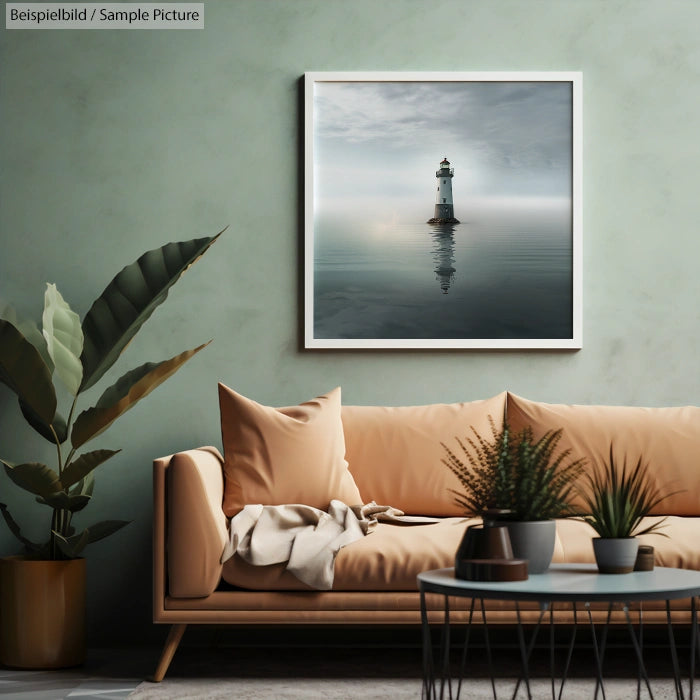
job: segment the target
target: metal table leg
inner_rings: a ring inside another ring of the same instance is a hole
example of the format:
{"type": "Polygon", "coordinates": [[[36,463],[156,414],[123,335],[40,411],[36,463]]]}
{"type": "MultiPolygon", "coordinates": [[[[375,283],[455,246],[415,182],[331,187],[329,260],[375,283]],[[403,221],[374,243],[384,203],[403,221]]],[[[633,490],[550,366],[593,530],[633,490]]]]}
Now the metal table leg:
{"type": "Polygon", "coordinates": [[[488,665],[492,688],[493,698],[497,700],[497,695],[496,691],[494,673],[488,627],[484,602],[483,597],[480,602],[484,632],[485,645],[487,654],[487,659],[488,665]]]}
{"type": "Polygon", "coordinates": [[[605,700],[605,692],[602,674],[602,663],[595,631],[595,627],[590,608],[590,603],[586,602],[585,605],[587,612],[592,637],[593,649],[596,662],[597,672],[597,676],[596,695],[599,685],[603,696],[603,700],[605,700]]]}
{"type": "Polygon", "coordinates": [[[427,614],[425,592],[421,586],[420,593],[421,619],[423,647],[423,673],[422,696],[423,700],[436,700],[433,663],[432,643],[427,614]]]}
{"type": "MultiPolygon", "coordinates": [[[[641,649],[643,650],[644,641],[643,614],[643,604],[641,601],[639,604],[639,641],[641,649]]],[[[641,700],[641,670],[638,664],[637,685],[637,700],[641,700]]]]}
{"type": "Polygon", "coordinates": [[[691,600],[691,639],[689,685],[689,696],[690,700],[693,698],[694,685],[695,669],[696,654],[697,652],[700,659],[700,649],[698,649],[698,635],[700,631],[698,627],[698,618],[696,604],[696,599],[694,596],[691,600]]]}
{"type": "Polygon", "coordinates": [[[634,632],[634,629],[629,614],[629,605],[625,604],[623,607],[626,623],[635,652],[639,666],[639,670],[645,682],[651,700],[653,700],[653,695],[643,659],[641,648],[634,632]]]}
{"type": "Polygon", "coordinates": [[[473,619],[473,615],[475,606],[475,599],[471,598],[469,614],[467,626],[465,632],[465,638],[462,651],[459,673],[459,678],[457,690],[458,699],[461,693],[462,682],[464,678],[466,669],[466,662],[470,639],[470,636],[473,619]]]}
{"type": "Polygon", "coordinates": [[[602,685],[602,678],[603,672],[602,672],[607,644],[607,637],[613,609],[613,603],[609,603],[605,626],[602,633],[599,653],[600,659],[600,671],[599,678],[596,679],[596,684],[594,696],[594,700],[597,700],[599,688],[600,689],[605,699],[605,693],[604,688],[602,685]]]}
{"type": "Polygon", "coordinates": [[[518,624],[518,635],[521,658],[522,672],[517,682],[513,693],[512,700],[515,700],[521,683],[524,677],[529,700],[531,697],[531,691],[529,681],[529,662],[541,624],[545,614],[549,607],[549,604],[542,604],[540,610],[540,614],[534,630],[529,644],[526,648],[523,630],[521,620],[520,605],[516,602],[516,609],[518,624]]]}
{"type": "Polygon", "coordinates": [[[555,679],[555,643],[554,624],[553,620],[554,614],[554,604],[552,603],[549,608],[549,634],[550,656],[550,670],[551,684],[552,700],[556,700],[555,679]]]}
{"type": "Polygon", "coordinates": [[[449,700],[452,700],[450,668],[450,648],[451,644],[450,635],[450,622],[449,599],[445,594],[444,599],[443,625],[441,638],[442,658],[442,667],[440,685],[440,700],[444,699],[445,688],[448,688],[449,700]]]}
{"type": "Polygon", "coordinates": [[[568,677],[568,673],[573,655],[578,626],[577,625],[577,612],[576,603],[572,602],[572,608],[574,620],[574,624],[571,637],[569,643],[563,675],[558,696],[558,700],[562,700],[564,686],[568,677]]]}
{"type": "Polygon", "coordinates": [[[676,695],[679,700],[684,700],[684,694],[681,679],[676,645],[671,620],[670,600],[666,601],[667,622],[667,626],[669,638],[669,643],[674,673],[674,680],[676,695]]]}
{"type": "MultiPolygon", "coordinates": [[[[423,670],[422,699],[427,700],[456,700],[460,698],[466,670],[476,599],[471,599],[455,692],[453,695],[451,652],[450,605],[448,596],[444,594],[444,610],[441,634],[440,691],[437,692],[435,660],[427,609],[425,589],[420,589],[420,605],[423,646],[423,670]]],[[[522,669],[512,695],[512,700],[517,697],[520,686],[524,680],[528,699],[532,698],[529,676],[529,663],[544,616],[548,611],[550,616],[550,667],[552,700],[562,700],[564,687],[568,677],[578,630],[577,604],[572,603],[574,620],[558,696],[556,691],[555,670],[555,638],[553,618],[553,605],[545,603],[541,604],[540,614],[529,642],[525,637],[520,607],[516,601],[517,631],[522,669]]],[[[692,597],[691,602],[691,628],[688,695],[686,695],[681,673],[677,647],[672,622],[670,601],[666,600],[666,618],[668,637],[674,676],[674,689],[677,700],[694,699],[696,666],[700,658],[700,621],[698,613],[698,597],[692,597]]],[[[651,700],[654,696],[643,658],[644,630],[643,608],[640,603],[637,630],[632,622],[628,603],[621,607],[638,664],[637,699],[641,698],[642,679],[651,700]]],[[[599,690],[606,699],[603,677],[603,667],[612,612],[612,603],[609,607],[605,625],[598,639],[590,605],[586,602],[585,606],[591,631],[597,674],[594,700],[598,698],[599,690]]],[[[484,641],[493,699],[497,700],[497,692],[485,601],[480,597],[479,604],[481,609],[484,641]]]]}

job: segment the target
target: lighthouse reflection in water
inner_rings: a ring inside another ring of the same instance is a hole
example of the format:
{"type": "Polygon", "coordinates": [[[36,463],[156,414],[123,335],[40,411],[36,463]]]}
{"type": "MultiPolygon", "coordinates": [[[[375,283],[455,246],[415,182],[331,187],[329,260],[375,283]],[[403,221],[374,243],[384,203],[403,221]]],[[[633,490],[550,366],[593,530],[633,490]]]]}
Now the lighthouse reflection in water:
{"type": "Polygon", "coordinates": [[[454,250],[455,242],[454,237],[455,225],[449,224],[442,225],[434,223],[431,227],[431,232],[434,241],[433,254],[433,258],[435,265],[434,271],[443,294],[447,294],[454,277],[456,271],[453,266],[455,262],[454,250]]]}
{"type": "Polygon", "coordinates": [[[316,338],[385,339],[508,339],[571,338],[573,330],[573,264],[570,202],[561,200],[530,201],[520,204],[515,201],[459,210],[459,224],[425,223],[425,219],[402,223],[394,213],[385,217],[350,210],[343,215],[318,213],[314,223],[314,334],[316,338]]]}

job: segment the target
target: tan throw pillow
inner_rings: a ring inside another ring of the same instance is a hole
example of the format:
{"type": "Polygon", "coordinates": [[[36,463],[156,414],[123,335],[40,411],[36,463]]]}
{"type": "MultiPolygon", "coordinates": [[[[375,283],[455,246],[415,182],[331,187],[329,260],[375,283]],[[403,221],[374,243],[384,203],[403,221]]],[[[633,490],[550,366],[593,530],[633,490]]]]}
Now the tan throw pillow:
{"type": "Polygon", "coordinates": [[[247,504],[277,505],[299,503],[327,510],[333,498],[350,505],[360,504],[362,499],[345,460],[345,444],[341,419],[341,388],[296,406],[277,408],[262,405],[237,393],[223,384],[218,384],[224,459],[225,490],[223,508],[226,515],[231,518],[247,504]]]}
{"type": "Polygon", "coordinates": [[[453,491],[463,492],[460,481],[442,461],[446,454],[441,442],[459,453],[456,438],[473,437],[471,425],[486,439],[491,439],[490,416],[499,430],[503,424],[506,394],[504,392],[492,398],[461,403],[395,407],[363,406],[342,406],[342,417],[345,430],[346,454],[350,471],[366,500],[396,507],[407,513],[436,516],[463,516],[463,509],[455,503],[453,491]]]}
{"type": "Polygon", "coordinates": [[[507,419],[514,433],[530,425],[537,440],[548,430],[562,429],[563,433],[556,452],[571,448],[571,458],[584,457],[587,461],[586,469],[600,468],[608,461],[611,441],[614,445],[614,454],[620,465],[626,457],[628,467],[634,467],[640,456],[647,465],[652,483],[664,492],[681,491],[658,504],[653,513],[693,516],[700,516],[700,470],[697,465],[700,451],[700,408],[694,406],[653,408],[629,406],[581,405],[551,404],[533,401],[508,393],[507,402],[507,419]]]}

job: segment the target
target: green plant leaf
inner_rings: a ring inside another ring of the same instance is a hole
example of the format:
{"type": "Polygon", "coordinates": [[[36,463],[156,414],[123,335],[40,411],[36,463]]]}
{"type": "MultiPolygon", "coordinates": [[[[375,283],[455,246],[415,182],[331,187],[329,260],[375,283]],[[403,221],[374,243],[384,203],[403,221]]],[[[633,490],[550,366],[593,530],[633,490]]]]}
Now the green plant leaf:
{"type": "Polygon", "coordinates": [[[40,463],[27,463],[16,465],[0,459],[0,461],[4,466],[6,472],[12,481],[25,490],[36,495],[46,498],[57,492],[62,490],[61,484],[59,476],[56,472],[45,465],[40,463]]]}
{"type": "Polygon", "coordinates": [[[87,530],[85,530],[79,535],[74,535],[67,538],[54,530],[51,532],[54,535],[56,543],[62,554],[69,559],[77,558],[88,543],[89,534],[87,530]]]}
{"type": "Polygon", "coordinates": [[[665,518],[640,529],[642,521],[660,502],[677,492],[664,493],[650,481],[646,465],[640,456],[634,468],[628,469],[625,457],[619,465],[611,442],[608,461],[602,468],[586,475],[586,484],[580,490],[588,512],[582,517],[602,537],[608,538],[637,536],[641,534],[655,533],[663,525],[665,518]]]}
{"type": "Polygon", "coordinates": [[[47,505],[58,510],[65,510],[74,513],[79,511],[86,507],[90,500],[90,496],[79,494],[70,494],[65,491],[60,491],[41,498],[39,495],[36,499],[40,504],[47,505]]]}
{"type": "Polygon", "coordinates": [[[54,366],[48,351],[46,341],[41,331],[36,323],[28,319],[21,319],[11,305],[5,304],[0,313],[0,319],[8,321],[35,347],[48,367],[50,372],[53,372],[54,366]]]}
{"type": "Polygon", "coordinates": [[[131,521],[110,520],[97,523],[77,534],[66,538],[54,531],[57,543],[63,554],[70,558],[76,558],[86,546],[109,536],[128,524],[131,521]]]}
{"type": "Polygon", "coordinates": [[[84,411],[77,417],[71,435],[72,445],[76,448],[103,432],[114,421],[171,376],[190,358],[210,343],[205,343],[191,350],[186,351],[174,357],[159,363],[147,363],[125,374],[103,393],[95,406],[84,411]]]}
{"type": "Polygon", "coordinates": [[[35,347],[8,321],[0,320],[0,381],[9,387],[18,397],[25,404],[47,425],[54,419],[57,401],[50,371],[35,347]]]}
{"type": "Polygon", "coordinates": [[[84,372],[81,390],[87,389],[96,383],[114,363],[126,346],[153,312],[167,297],[169,290],[186,270],[216,241],[223,231],[215,236],[176,243],[169,243],[157,249],[145,253],[135,262],[122,269],[109,284],[92,306],[83,320],[84,345],[82,357],[84,372]]]}
{"type": "Polygon", "coordinates": [[[470,437],[463,441],[456,437],[457,443],[464,453],[465,459],[460,459],[446,444],[440,443],[448,456],[442,460],[462,483],[463,493],[450,491],[457,496],[455,502],[465,510],[465,514],[475,516],[482,515],[486,509],[500,509],[499,520],[536,521],[568,516],[572,513],[569,501],[573,486],[583,469],[583,459],[566,462],[571,450],[564,450],[555,456],[555,451],[562,434],[562,429],[548,431],[538,440],[534,439],[532,428],[528,425],[516,434],[512,434],[507,420],[499,431],[490,415],[492,440],[485,439],[471,426],[474,439],[470,437]]]}
{"type": "Polygon", "coordinates": [[[50,425],[46,423],[24,402],[20,399],[19,401],[21,412],[29,424],[43,437],[53,444],[56,444],[55,432],[58,440],[58,444],[62,444],[67,438],[67,425],[65,420],[60,414],[56,413],[50,425]]]}
{"type": "Polygon", "coordinates": [[[43,332],[49,353],[55,366],[56,372],[72,395],[76,396],[80,388],[83,370],[80,358],[83,346],[83,334],[79,316],[71,310],[54,284],[47,284],[44,301],[43,324],[43,332]]]}
{"type": "Polygon", "coordinates": [[[92,496],[95,480],[92,470],[71,489],[70,493],[74,495],[80,494],[83,495],[92,496]]]}
{"type": "Polygon", "coordinates": [[[61,482],[64,488],[67,489],[82,480],[98,466],[109,459],[120,451],[102,449],[85,453],[69,463],[63,470],[61,474],[61,482]]]}
{"type": "Polygon", "coordinates": [[[6,523],[13,534],[29,551],[37,551],[41,549],[41,545],[33,542],[28,539],[21,533],[21,529],[8,511],[6,504],[0,502],[0,510],[6,523]]]}

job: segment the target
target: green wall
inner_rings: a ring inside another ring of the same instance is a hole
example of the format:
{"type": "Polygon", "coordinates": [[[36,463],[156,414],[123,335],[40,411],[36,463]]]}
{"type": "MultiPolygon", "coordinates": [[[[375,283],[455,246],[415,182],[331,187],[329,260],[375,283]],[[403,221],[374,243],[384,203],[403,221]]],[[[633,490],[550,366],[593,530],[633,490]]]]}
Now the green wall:
{"type": "MultiPolygon", "coordinates": [[[[700,123],[700,4],[693,0],[403,0],[209,0],[203,31],[6,31],[2,32],[0,106],[1,223],[0,296],[38,318],[45,282],[54,282],[81,316],[116,271],[146,250],[172,240],[212,234],[231,226],[214,248],[186,275],[129,348],[110,378],[144,361],[161,359],[213,337],[214,343],[94,444],[125,450],[98,470],[95,497],[82,522],[103,517],[133,519],[131,526],[89,550],[91,643],[154,638],[150,622],[151,458],[201,444],[220,444],[216,383],[220,380],[263,403],[293,404],[341,384],[346,403],[398,404],[477,399],[508,389],[534,399],[569,403],[700,404],[700,376],[696,369],[700,313],[698,304],[700,123]],[[577,352],[302,352],[300,342],[301,75],[311,70],[579,70],[583,72],[584,348],[577,352]],[[254,176],[263,162],[272,200],[257,203],[254,176]]],[[[0,392],[0,456],[11,461],[52,460],[52,453],[23,424],[10,393],[0,392]]],[[[32,536],[39,537],[45,514],[0,476],[0,493],[32,536]]],[[[0,555],[16,552],[14,539],[1,528],[0,555]]]]}

